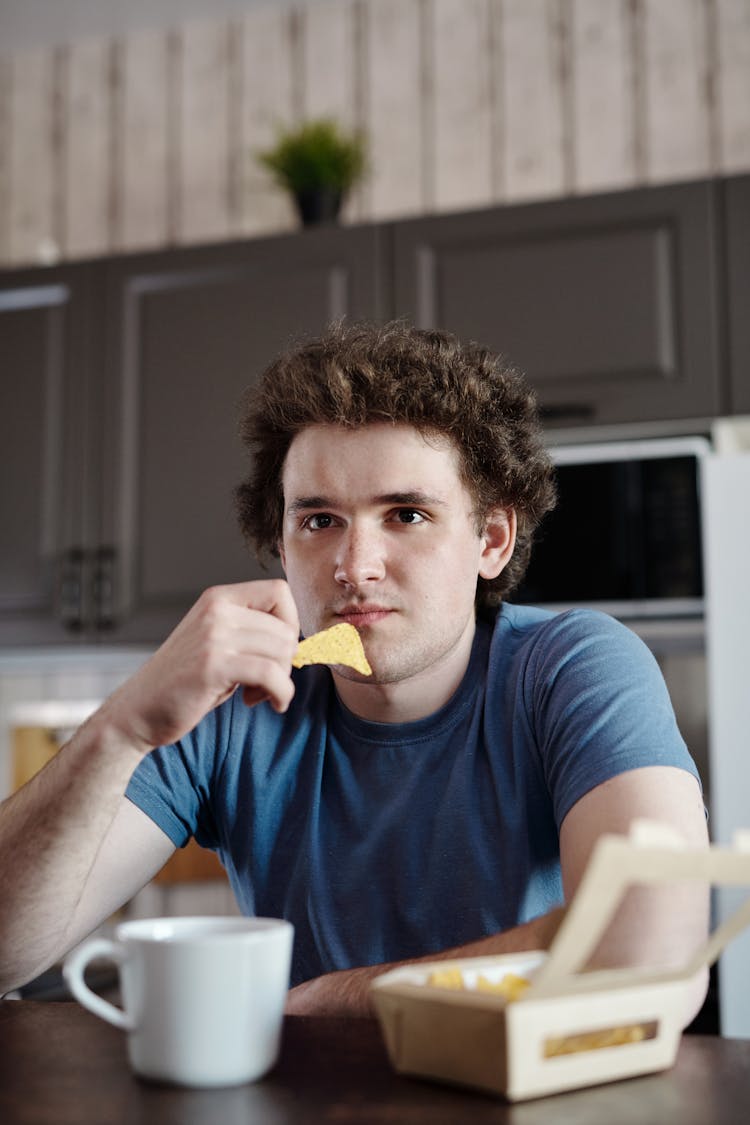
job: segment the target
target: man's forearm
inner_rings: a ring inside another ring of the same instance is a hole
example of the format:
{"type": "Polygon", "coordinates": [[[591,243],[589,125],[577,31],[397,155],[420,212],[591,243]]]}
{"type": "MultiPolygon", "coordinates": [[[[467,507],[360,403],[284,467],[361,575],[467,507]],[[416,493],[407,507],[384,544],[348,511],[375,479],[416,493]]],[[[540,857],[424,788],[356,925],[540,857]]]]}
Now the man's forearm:
{"type": "Polygon", "coordinates": [[[128,780],[143,754],[117,737],[100,714],[89,720],[43,770],[0,806],[0,895],[2,918],[0,925],[0,995],[39,972],[66,948],[66,935],[96,855],[121,802],[128,780]]]}
{"type": "Polygon", "coordinates": [[[332,972],[306,982],[291,990],[287,1002],[287,1015],[349,1016],[364,1017],[373,1015],[370,991],[371,982],[378,976],[398,966],[467,957],[488,956],[548,948],[564,916],[563,907],[506,931],[488,936],[466,944],[404,961],[332,972]]]}
{"type": "Polygon", "coordinates": [[[44,769],[0,808],[0,995],[45,967],[68,948],[83,923],[94,925],[121,891],[128,891],[166,859],[170,841],[160,833],[161,842],[149,837],[146,851],[136,863],[110,857],[92,902],[81,901],[99,852],[122,804],[127,782],[144,755],[154,748],[178,741],[242,684],[248,704],[266,698],[279,712],[287,708],[294,693],[290,664],[298,642],[300,619],[286,583],[275,579],[213,588],[204,593],[150,660],[119,688],[44,769]],[[115,887],[102,887],[113,869],[118,873],[115,887]]]}

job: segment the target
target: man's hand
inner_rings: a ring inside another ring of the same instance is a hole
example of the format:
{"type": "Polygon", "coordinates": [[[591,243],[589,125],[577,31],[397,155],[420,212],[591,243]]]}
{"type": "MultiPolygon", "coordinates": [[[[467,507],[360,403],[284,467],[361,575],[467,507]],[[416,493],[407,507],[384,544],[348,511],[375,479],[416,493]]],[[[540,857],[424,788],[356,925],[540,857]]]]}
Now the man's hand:
{"type": "Polygon", "coordinates": [[[466,957],[475,957],[547,949],[561,923],[565,913],[565,907],[558,907],[546,914],[509,930],[460,946],[404,961],[331,972],[305,982],[289,990],[285,1012],[289,1015],[367,1017],[375,1015],[371,1000],[370,985],[374,979],[385,972],[403,965],[466,957]]]}
{"type": "Polygon", "coordinates": [[[336,1017],[369,1017],[375,1015],[370,998],[370,984],[375,977],[392,966],[376,966],[332,972],[305,982],[290,990],[287,997],[286,1015],[336,1017]]]}
{"type": "Polygon", "coordinates": [[[174,742],[196,726],[203,717],[231,695],[240,684],[246,704],[251,705],[267,699],[278,712],[286,711],[292,698],[291,661],[299,639],[299,617],[287,583],[281,580],[264,580],[207,589],[152,658],[106,702],[98,715],[127,741],[145,753],[157,746],[174,742]]]}

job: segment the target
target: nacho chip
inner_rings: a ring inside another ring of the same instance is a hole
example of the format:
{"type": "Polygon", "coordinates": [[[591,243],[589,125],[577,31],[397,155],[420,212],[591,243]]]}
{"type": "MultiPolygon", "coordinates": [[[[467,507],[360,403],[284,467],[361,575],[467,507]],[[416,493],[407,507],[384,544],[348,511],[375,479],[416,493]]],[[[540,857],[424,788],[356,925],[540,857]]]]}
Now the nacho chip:
{"type": "Polygon", "coordinates": [[[348,666],[365,675],[372,675],[372,670],[366,658],[359,633],[353,625],[342,622],[318,633],[314,634],[300,642],[292,662],[293,667],[298,668],[314,664],[341,665],[348,666]]]}
{"type": "Polygon", "coordinates": [[[517,1000],[530,987],[531,981],[514,973],[507,973],[498,981],[491,981],[483,975],[479,975],[476,982],[476,991],[499,994],[503,996],[510,1002],[517,1000]]]}
{"type": "Polygon", "coordinates": [[[548,1038],[544,1044],[544,1057],[548,1058],[640,1042],[656,1036],[649,1034],[649,1025],[638,1024],[611,1028],[599,1031],[587,1032],[574,1035],[548,1038]]]}
{"type": "MultiPolygon", "coordinates": [[[[504,997],[509,1002],[518,999],[530,985],[531,981],[514,973],[506,973],[499,981],[492,981],[480,974],[476,979],[475,990],[481,992],[498,994],[504,997]]],[[[470,989],[459,967],[441,970],[435,970],[430,973],[427,983],[433,986],[455,990],[470,989]]]]}
{"type": "Polygon", "coordinates": [[[456,968],[439,970],[433,970],[429,975],[427,983],[432,986],[449,989],[458,990],[464,990],[466,986],[463,975],[460,969],[456,968]]]}

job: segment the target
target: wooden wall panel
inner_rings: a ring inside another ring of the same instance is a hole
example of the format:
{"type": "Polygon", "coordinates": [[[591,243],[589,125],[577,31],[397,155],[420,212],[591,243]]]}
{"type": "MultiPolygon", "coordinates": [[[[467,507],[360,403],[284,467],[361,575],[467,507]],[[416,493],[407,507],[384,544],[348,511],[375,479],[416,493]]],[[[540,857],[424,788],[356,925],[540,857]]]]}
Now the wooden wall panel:
{"type": "MultiPolygon", "coordinates": [[[[346,129],[362,127],[362,70],[360,59],[357,6],[350,0],[324,0],[299,9],[298,19],[300,30],[301,115],[306,118],[329,117],[335,119],[346,129]]],[[[357,188],[346,202],[343,212],[344,220],[363,218],[363,203],[362,188],[357,188]]]]}
{"type": "Polygon", "coordinates": [[[110,43],[103,41],[81,41],[65,49],[64,158],[63,176],[61,186],[64,236],[63,251],[67,259],[95,255],[110,244],[111,194],[111,165],[112,69],[113,51],[110,43]]]}
{"type": "Polygon", "coordinates": [[[59,204],[60,140],[58,113],[60,71],[59,53],[53,50],[18,52],[12,57],[9,120],[9,140],[10,192],[8,258],[10,263],[38,263],[53,260],[60,254],[62,237],[59,204]]]}
{"type": "Polygon", "coordinates": [[[305,117],[332,116],[349,129],[357,124],[357,93],[355,79],[355,5],[349,0],[324,0],[299,9],[299,15],[302,31],[303,54],[302,73],[303,81],[301,110],[305,117]]]}
{"type": "Polygon", "coordinates": [[[239,82],[240,111],[238,147],[235,163],[236,186],[239,214],[238,226],[240,233],[248,235],[266,231],[291,228],[296,222],[292,203],[258,162],[254,153],[272,145],[279,127],[289,127],[295,116],[292,57],[295,19],[289,9],[264,7],[250,13],[238,27],[240,77],[239,82]]]}
{"type": "Polygon", "coordinates": [[[493,198],[495,202],[503,202],[507,191],[506,176],[506,127],[503,46],[503,0],[489,0],[489,25],[487,49],[489,57],[490,95],[491,103],[491,131],[490,135],[491,157],[491,177],[493,198]]]}
{"type": "Polygon", "coordinates": [[[219,20],[111,40],[12,54],[0,61],[0,266],[265,233],[297,226],[292,204],[253,160],[253,151],[272,142],[275,125],[324,114],[367,131],[371,157],[370,177],[350,199],[344,219],[376,219],[682,179],[750,169],[750,0],[318,0],[310,5],[269,2],[236,21],[219,20]]]}
{"type": "Polygon", "coordinates": [[[425,148],[421,5],[420,0],[380,0],[365,6],[364,40],[366,55],[363,65],[366,82],[364,102],[368,137],[370,169],[364,191],[368,215],[380,219],[421,213],[424,208],[425,148]]]}
{"type": "Polygon", "coordinates": [[[708,91],[708,57],[709,30],[705,0],[641,0],[643,7],[643,52],[644,72],[641,77],[646,98],[643,142],[646,178],[649,182],[673,180],[701,175],[710,168],[710,125],[708,91]]]}
{"type": "Polygon", "coordinates": [[[231,86],[230,67],[230,26],[224,22],[187,24],[179,30],[177,160],[179,175],[179,199],[177,225],[177,241],[183,244],[227,238],[231,232],[229,209],[230,202],[229,95],[231,86]]]}
{"type": "Polygon", "coordinates": [[[566,102],[562,85],[563,67],[560,32],[562,11],[561,0],[503,0],[501,20],[501,72],[505,125],[504,198],[514,200],[562,194],[565,188],[564,127],[563,113],[566,102]]]}
{"type": "Polygon", "coordinates": [[[9,56],[0,55],[0,265],[9,258],[10,218],[10,103],[11,81],[11,60],[9,56]]]}
{"type": "Polygon", "coordinates": [[[170,190],[169,173],[170,100],[169,95],[170,57],[168,36],[160,31],[129,36],[117,45],[119,86],[113,143],[117,175],[114,187],[117,199],[115,232],[113,240],[115,248],[128,251],[166,245],[177,220],[170,221],[169,206],[175,194],[170,190]]]}
{"type": "Polygon", "coordinates": [[[716,7],[716,33],[717,47],[716,70],[716,96],[718,119],[718,171],[728,173],[750,169],[750,0],[714,0],[716,7]]]}
{"type": "Polygon", "coordinates": [[[570,7],[570,25],[572,108],[572,165],[574,190],[579,193],[592,192],[635,184],[636,177],[635,92],[632,7],[629,0],[572,0],[570,7]]]}
{"type": "Polygon", "coordinates": [[[492,103],[490,75],[490,13],[488,0],[433,0],[432,78],[434,137],[434,205],[437,210],[451,210],[467,206],[490,205],[493,196],[492,128],[492,103]]]}

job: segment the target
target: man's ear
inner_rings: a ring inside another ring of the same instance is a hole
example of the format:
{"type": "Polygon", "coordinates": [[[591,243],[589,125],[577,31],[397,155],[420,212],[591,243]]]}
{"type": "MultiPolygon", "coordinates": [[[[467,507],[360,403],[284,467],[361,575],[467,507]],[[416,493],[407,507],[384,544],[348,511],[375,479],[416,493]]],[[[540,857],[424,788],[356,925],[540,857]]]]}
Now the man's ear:
{"type": "Polygon", "coordinates": [[[499,507],[488,512],[481,537],[481,552],[478,572],[480,577],[489,580],[497,577],[508,563],[512,555],[516,539],[517,522],[515,509],[499,507]]]}

